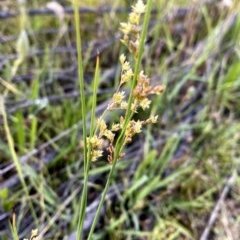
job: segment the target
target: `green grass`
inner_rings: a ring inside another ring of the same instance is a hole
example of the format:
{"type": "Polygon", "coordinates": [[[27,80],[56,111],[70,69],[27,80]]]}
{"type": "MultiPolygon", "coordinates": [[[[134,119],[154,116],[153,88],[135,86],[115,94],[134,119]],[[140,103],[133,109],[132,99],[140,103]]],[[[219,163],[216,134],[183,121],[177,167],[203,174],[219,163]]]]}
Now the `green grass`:
{"type": "MultiPolygon", "coordinates": [[[[153,85],[164,84],[166,89],[162,95],[152,98],[153,103],[148,112],[140,111],[132,117],[136,119],[144,119],[150,114],[160,116],[157,124],[149,125],[125,148],[125,158],[117,162],[103,210],[100,214],[92,239],[152,239],[156,240],[185,239],[199,239],[229,178],[239,170],[240,116],[240,88],[239,65],[240,52],[239,43],[240,29],[239,2],[235,0],[230,8],[220,6],[216,1],[206,4],[194,4],[190,1],[171,1],[153,1],[153,8],[155,12],[151,14],[146,43],[144,47],[142,67],[151,78],[153,85]]],[[[86,117],[86,132],[93,128],[90,119],[93,104],[96,100],[96,116],[100,115],[106,107],[106,102],[116,90],[119,83],[120,69],[119,57],[122,52],[132,58],[117,36],[119,32],[119,23],[127,20],[127,10],[120,13],[113,11],[100,14],[80,13],[80,22],[83,69],[80,73],[84,82],[85,110],[81,112],[82,100],[79,94],[78,70],[74,16],[70,14],[65,15],[64,22],[67,27],[65,34],[60,38],[60,21],[55,15],[44,15],[28,16],[28,22],[20,24],[21,17],[1,19],[0,31],[3,38],[15,37],[0,44],[0,64],[5,63],[1,70],[0,86],[1,104],[5,104],[0,110],[0,217],[0,239],[17,239],[30,238],[32,230],[37,228],[44,239],[67,239],[72,234],[76,234],[79,215],[79,204],[84,178],[84,155],[83,128],[85,124],[82,120],[86,117]],[[28,52],[17,56],[17,43],[22,29],[26,29],[29,45],[28,52]],[[97,83],[93,84],[96,70],[96,57],[99,50],[99,83],[97,99],[94,99],[97,83]],[[16,224],[10,225],[13,208],[16,213],[16,224]],[[13,70],[17,65],[15,75],[11,77],[13,70]],[[13,163],[16,167],[6,170],[13,163]],[[36,154],[26,157],[35,150],[36,154]],[[17,59],[21,59],[20,63],[16,65],[17,59]]],[[[240,182],[237,174],[234,184],[230,186],[214,225],[210,229],[209,239],[239,239],[239,215],[240,182]]],[[[83,234],[86,238],[93,221],[93,214],[96,210],[111,167],[105,156],[89,165],[88,179],[84,181],[88,191],[83,234]]],[[[26,5],[27,9],[43,7],[47,1],[34,1],[26,5]]],[[[96,8],[105,4],[104,0],[85,3],[96,8]]],[[[129,7],[129,1],[116,1],[116,7],[129,7]]],[[[111,114],[106,121],[110,124],[117,121],[118,116],[111,114]]],[[[17,4],[6,0],[5,5],[18,10],[17,4]]],[[[71,6],[70,2],[64,2],[65,6],[71,6]]]]}

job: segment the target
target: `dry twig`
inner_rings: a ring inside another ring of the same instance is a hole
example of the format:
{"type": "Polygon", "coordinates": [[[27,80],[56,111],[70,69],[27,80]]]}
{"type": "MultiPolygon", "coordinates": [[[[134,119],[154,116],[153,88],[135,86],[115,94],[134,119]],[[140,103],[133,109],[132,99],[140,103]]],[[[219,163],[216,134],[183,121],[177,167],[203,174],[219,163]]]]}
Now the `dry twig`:
{"type": "Polygon", "coordinates": [[[237,174],[235,170],[232,175],[231,175],[223,189],[219,199],[218,200],[211,214],[208,222],[200,238],[200,240],[208,240],[209,234],[218,216],[218,214],[220,210],[222,204],[235,181],[236,179],[237,174]]]}

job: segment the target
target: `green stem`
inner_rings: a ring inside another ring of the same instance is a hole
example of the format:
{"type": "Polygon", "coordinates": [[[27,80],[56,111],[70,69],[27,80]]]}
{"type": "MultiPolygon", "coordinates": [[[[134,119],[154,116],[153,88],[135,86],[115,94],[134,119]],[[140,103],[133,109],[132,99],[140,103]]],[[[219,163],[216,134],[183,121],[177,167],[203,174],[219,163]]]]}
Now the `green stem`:
{"type": "Polygon", "coordinates": [[[84,220],[86,206],[87,196],[87,191],[88,171],[89,165],[87,157],[87,131],[86,116],[86,112],[85,95],[84,88],[83,67],[81,42],[80,27],[79,6],[79,1],[77,0],[73,0],[74,10],[74,17],[76,33],[77,48],[78,70],[78,78],[79,82],[81,106],[82,122],[84,149],[83,148],[84,166],[84,182],[83,191],[81,197],[80,207],[79,211],[79,215],[77,231],[77,239],[81,240],[83,224],[84,220]]]}
{"type": "Polygon", "coordinates": [[[123,147],[124,137],[125,132],[128,124],[132,116],[131,106],[133,101],[133,94],[135,86],[136,86],[139,72],[143,53],[144,48],[144,44],[146,37],[148,25],[150,17],[151,8],[152,2],[152,0],[148,0],[144,20],[142,33],[141,34],[139,50],[139,54],[137,59],[136,62],[134,74],[134,78],[131,86],[131,90],[128,102],[128,108],[126,112],[126,116],[124,121],[123,128],[120,135],[117,140],[114,155],[114,157],[111,170],[110,170],[108,178],[106,184],[102,193],[101,199],[96,212],[90,231],[87,240],[91,240],[92,236],[93,233],[96,225],[103,205],[110,185],[112,181],[115,169],[119,155],[123,147]]]}
{"type": "Polygon", "coordinates": [[[15,150],[15,146],[14,141],[11,134],[7,119],[7,116],[5,108],[4,100],[2,96],[0,94],[0,115],[2,115],[4,128],[6,135],[8,143],[9,148],[12,156],[13,161],[15,166],[21,183],[23,187],[23,189],[27,197],[29,202],[29,206],[36,225],[38,225],[38,219],[36,213],[35,213],[33,205],[30,199],[30,195],[25,181],[23,172],[21,167],[21,163],[19,161],[17,154],[15,150]]]}
{"type": "MultiPolygon", "coordinates": [[[[77,239],[81,239],[81,237],[83,230],[83,226],[85,217],[87,202],[87,191],[89,171],[91,158],[91,146],[89,150],[88,148],[87,161],[86,166],[86,170],[84,175],[84,179],[83,188],[81,199],[81,205],[79,219],[79,228],[78,235],[77,239]]],[[[96,65],[94,81],[93,98],[91,115],[90,132],[90,139],[94,134],[95,114],[97,98],[98,81],[99,77],[99,57],[97,57],[97,61],[96,65]]]]}

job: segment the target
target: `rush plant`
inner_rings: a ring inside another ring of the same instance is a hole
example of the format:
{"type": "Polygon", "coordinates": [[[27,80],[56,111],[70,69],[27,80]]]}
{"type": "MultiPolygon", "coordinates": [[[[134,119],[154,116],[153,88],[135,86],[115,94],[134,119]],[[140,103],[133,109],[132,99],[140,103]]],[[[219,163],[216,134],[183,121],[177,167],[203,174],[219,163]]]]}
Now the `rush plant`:
{"type": "Polygon", "coordinates": [[[78,57],[79,83],[81,95],[83,123],[84,161],[84,184],[82,192],[79,214],[77,235],[77,239],[81,240],[87,203],[87,189],[88,175],[91,161],[95,161],[102,156],[104,150],[108,152],[107,159],[111,167],[104,190],[89,233],[87,239],[91,239],[103,205],[108,189],[111,184],[116,165],[119,160],[124,157],[124,147],[132,141],[133,136],[141,132],[144,125],[156,123],[159,116],[150,116],[144,120],[136,120],[131,117],[140,109],[145,110],[149,108],[151,104],[150,95],[159,94],[164,91],[164,87],[160,85],[155,86],[151,86],[150,79],[141,68],[141,63],[150,15],[152,0],[148,0],[146,5],[140,0],[133,6],[127,22],[120,23],[120,29],[123,35],[121,41],[129,50],[133,57],[133,62],[128,61],[127,57],[123,53],[119,58],[121,65],[121,72],[119,84],[115,92],[110,100],[106,109],[100,117],[96,120],[95,113],[97,95],[99,71],[99,59],[98,57],[95,72],[92,111],[90,129],[89,135],[87,136],[85,100],[84,89],[84,84],[82,72],[81,40],[80,31],[80,25],[78,9],[78,0],[74,1],[76,31],[78,51],[78,57]],[[105,119],[107,114],[114,112],[115,115],[119,116],[118,121],[110,125],[106,123],[105,119]],[[130,94],[126,93],[126,86],[130,86],[130,94]],[[143,22],[142,15],[145,14],[143,22]]]}

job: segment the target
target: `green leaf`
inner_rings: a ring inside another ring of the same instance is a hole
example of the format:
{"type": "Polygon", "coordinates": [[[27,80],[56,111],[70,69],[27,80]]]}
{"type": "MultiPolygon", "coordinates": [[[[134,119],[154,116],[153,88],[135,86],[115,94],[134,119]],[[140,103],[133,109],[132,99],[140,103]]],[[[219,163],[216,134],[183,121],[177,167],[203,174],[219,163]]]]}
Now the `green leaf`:
{"type": "Polygon", "coordinates": [[[7,188],[2,188],[4,189],[0,189],[0,200],[2,200],[7,199],[7,198],[9,194],[9,192],[7,188]]]}
{"type": "Polygon", "coordinates": [[[240,62],[237,62],[231,66],[228,71],[225,78],[223,85],[223,89],[234,88],[238,85],[240,85],[240,62]]]}

